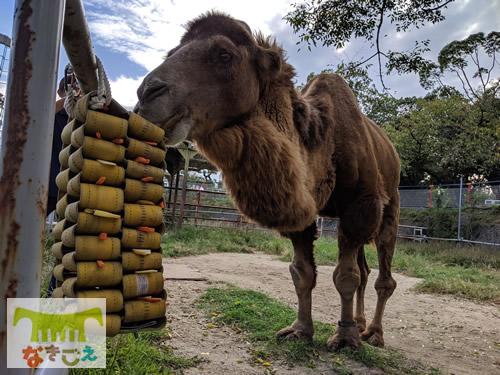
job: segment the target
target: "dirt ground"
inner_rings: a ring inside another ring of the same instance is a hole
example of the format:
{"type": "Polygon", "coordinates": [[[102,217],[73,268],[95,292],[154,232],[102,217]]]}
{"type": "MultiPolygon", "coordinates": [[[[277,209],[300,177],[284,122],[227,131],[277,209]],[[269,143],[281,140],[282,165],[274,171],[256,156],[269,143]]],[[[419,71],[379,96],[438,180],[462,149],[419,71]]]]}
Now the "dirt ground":
{"type": "MultiPolygon", "coordinates": [[[[275,260],[273,256],[261,254],[242,254],[219,253],[207,255],[164,260],[165,278],[206,278],[208,281],[172,280],[167,280],[166,285],[169,295],[170,306],[167,313],[174,337],[169,342],[176,354],[187,358],[197,356],[207,360],[188,370],[185,374],[263,374],[266,370],[261,364],[251,364],[251,344],[245,341],[243,336],[227,327],[208,329],[209,319],[194,306],[197,299],[210,285],[209,281],[222,281],[231,283],[239,287],[259,291],[296,309],[296,298],[287,263],[275,260]]],[[[487,304],[478,304],[450,297],[415,293],[410,289],[420,280],[396,274],[397,288],[387,305],[384,321],[386,347],[404,354],[408,357],[439,368],[446,374],[500,374],[500,348],[493,344],[500,342],[500,310],[498,306],[487,304]]],[[[319,266],[317,285],[313,293],[313,319],[322,322],[336,324],[340,311],[340,301],[332,282],[333,266],[319,266]]],[[[306,367],[288,368],[285,364],[273,363],[271,367],[277,374],[310,374],[333,373],[330,365],[321,363],[313,370],[306,367]]],[[[378,272],[373,269],[367,287],[365,307],[368,321],[372,317],[375,306],[376,296],[373,285],[378,272]]],[[[379,374],[379,370],[371,370],[370,374],[379,374]]]]}

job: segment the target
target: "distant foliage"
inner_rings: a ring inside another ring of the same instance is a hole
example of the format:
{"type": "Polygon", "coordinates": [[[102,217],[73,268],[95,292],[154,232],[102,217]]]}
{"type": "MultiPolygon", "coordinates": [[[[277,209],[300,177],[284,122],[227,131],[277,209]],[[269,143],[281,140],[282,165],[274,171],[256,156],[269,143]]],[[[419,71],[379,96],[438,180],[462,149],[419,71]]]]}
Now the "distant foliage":
{"type": "MultiPolygon", "coordinates": [[[[402,168],[402,183],[408,185],[417,184],[424,180],[430,183],[455,183],[460,176],[471,176],[475,174],[482,174],[488,179],[494,179],[499,176],[500,154],[498,150],[499,142],[500,116],[495,115],[499,112],[493,108],[486,110],[478,103],[472,103],[459,95],[449,97],[425,99],[415,99],[405,112],[382,124],[385,130],[394,143],[400,155],[402,168]]],[[[498,103],[498,99],[490,98],[494,101],[498,103]]]]}
{"type": "Polygon", "coordinates": [[[442,48],[436,62],[423,57],[429,50],[429,40],[417,41],[408,51],[382,50],[379,42],[386,37],[386,28],[399,33],[407,33],[413,29],[444,21],[442,10],[454,0],[372,0],[368,1],[346,0],[308,0],[293,5],[294,9],[284,17],[299,37],[297,44],[304,44],[310,47],[319,44],[341,49],[348,42],[358,38],[371,42],[371,56],[348,62],[342,62],[335,67],[330,67],[324,72],[335,72],[344,77],[353,90],[364,113],[384,129],[395,145],[402,162],[401,184],[414,185],[421,183],[456,183],[461,175],[466,179],[474,175],[483,175],[486,180],[500,180],[500,65],[496,55],[500,52],[500,32],[496,31],[475,33],[462,40],[453,41],[442,48]],[[400,74],[418,73],[422,87],[429,92],[424,98],[394,98],[384,84],[383,77],[393,72],[400,74]],[[374,64],[378,65],[380,79],[384,88],[383,92],[378,91],[367,71],[374,64]],[[457,87],[446,84],[451,78],[459,78],[457,87]]]}
{"type": "Polygon", "coordinates": [[[445,20],[442,10],[455,0],[416,0],[408,1],[372,0],[368,1],[348,0],[307,0],[301,3],[293,4],[294,10],[288,13],[284,18],[292,27],[299,37],[299,44],[305,44],[310,49],[311,45],[316,46],[318,42],[325,46],[332,46],[337,49],[343,48],[348,42],[357,38],[365,39],[371,43],[371,55],[352,62],[354,67],[361,66],[376,58],[378,62],[380,77],[383,85],[382,66],[389,72],[394,69],[400,72],[417,72],[423,69],[429,69],[429,61],[422,58],[422,54],[428,51],[429,40],[415,41],[413,48],[406,51],[385,50],[380,47],[381,40],[387,37],[382,30],[383,22],[391,24],[397,33],[404,33],[428,24],[434,24],[445,20]]]}

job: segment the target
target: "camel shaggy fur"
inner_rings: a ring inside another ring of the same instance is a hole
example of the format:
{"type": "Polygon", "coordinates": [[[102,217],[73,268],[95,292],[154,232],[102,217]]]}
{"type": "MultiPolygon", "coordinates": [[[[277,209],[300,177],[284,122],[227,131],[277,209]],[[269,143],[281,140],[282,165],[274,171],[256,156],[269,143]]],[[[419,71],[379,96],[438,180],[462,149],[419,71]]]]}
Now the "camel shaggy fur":
{"type": "Polygon", "coordinates": [[[293,86],[294,69],[286,60],[283,50],[274,41],[259,34],[253,35],[247,24],[220,13],[210,12],[190,22],[178,46],[169,52],[164,62],[146,76],[138,91],[137,113],[166,129],[165,142],[173,145],[186,139],[194,142],[201,153],[221,170],[229,194],[240,211],[263,226],[277,230],[293,242],[294,255],[290,270],[298,297],[298,315],[294,323],[278,332],[276,337],[287,339],[311,339],[314,333],[311,311],[311,299],[317,273],[312,245],[317,233],[315,220],[318,215],[339,219],[338,241],[339,249],[338,264],[333,274],[333,282],[340,295],[341,307],[339,326],[328,342],[329,350],[336,350],[343,347],[360,348],[362,339],[379,346],[384,345],[382,319],[386,302],[397,285],[390,273],[398,226],[399,208],[399,159],[391,143],[378,126],[361,113],[354,95],[343,79],[334,74],[321,74],[309,81],[300,93],[293,86]],[[375,284],[378,297],[374,318],[367,327],[363,301],[369,270],[365,257],[363,245],[374,241],[377,248],[380,272],[375,284]]]}

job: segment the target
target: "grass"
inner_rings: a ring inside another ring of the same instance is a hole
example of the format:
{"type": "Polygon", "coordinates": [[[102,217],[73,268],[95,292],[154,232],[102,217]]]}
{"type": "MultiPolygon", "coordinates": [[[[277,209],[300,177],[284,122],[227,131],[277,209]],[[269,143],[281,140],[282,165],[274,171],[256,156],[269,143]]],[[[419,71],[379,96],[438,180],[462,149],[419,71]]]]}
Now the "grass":
{"type": "MultiPolygon", "coordinates": [[[[452,244],[435,242],[423,244],[408,242],[398,242],[392,263],[393,271],[410,276],[424,279],[414,289],[423,292],[441,294],[448,294],[480,301],[500,301],[500,255],[497,249],[482,247],[474,247],[468,246],[458,247],[452,244]]],[[[321,238],[316,243],[316,263],[331,265],[335,264],[338,254],[338,248],[335,239],[321,238]]],[[[370,268],[378,268],[377,253],[369,246],[365,246],[365,254],[370,268]]],[[[293,249],[281,256],[281,260],[291,261],[293,254],[293,249]]]]}
{"type": "Polygon", "coordinates": [[[459,247],[453,245],[436,243],[422,244],[406,243],[398,247],[393,262],[393,268],[397,272],[425,279],[417,285],[416,289],[424,292],[446,294],[483,301],[500,301],[500,255],[497,249],[467,246],[459,247]]]}
{"type": "Polygon", "coordinates": [[[335,354],[327,352],[326,347],[327,340],[334,332],[334,326],[314,321],[315,329],[315,335],[312,343],[301,341],[277,341],[274,336],[275,332],[293,322],[296,316],[295,311],[282,303],[271,298],[261,293],[229,286],[225,289],[211,288],[200,298],[200,305],[214,321],[217,324],[224,324],[245,332],[247,339],[254,343],[253,360],[258,363],[272,367],[273,361],[283,361],[290,366],[301,364],[313,369],[321,362],[327,365],[338,374],[366,373],[366,368],[378,368],[388,374],[410,374],[439,373],[434,370],[426,367],[420,363],[408,360],[402,354],[389,350],[377,348],[364,343],[364,349],[358,351],[342,350],[335,354]]]}
{"type": "MultiPolygon", "coordinates": [[[[168,329],[162,329],[164,330],[139,333],[137,337],[132,334],[122,334],[115,337],[106,339],[106,369],[72,369],[70,374],[123,374],[130,375],[155,374],[182,374],[182,370],[196,365],[203,360],[196,357],[189,359],[182,358],[174,355],[173,350],[167,347],[165,342],[171,338],[168,329]]],[[[43,298],[47,296],[47,289],[50,279],[52,270],[55,264],[55,258],[50,251],[55,239],[51,236],[47,236],[43,258],[40,296],[43,298]]]]}
{"type": "Polygon", "coordinates": [[[207,253],[220,252],[250,253],[261,252],[277,255],[282,253],[288,248],[292,249],[289,241],[274,234],[269,232],[259,231],[250,231],[246,232],[238,229],[228,228],[213,228],[184,226],[182,230],[175,230],[167,231],[162,240],[163,255],[173,257],[207,254],[207,253]]]}
{"type": "Polygon", "coordinates": [[[54,237],[51,235],[47,235],[45,242],[45,247],[44,251],[42,255],[42,268],[41,279],[40,298],[46,298],[49,284],[52,272],[53,269],[56,263],[56,260],[52,253],[51,248],[55,241],[54,237]]]}
{"type": "MultiPolygon", "coordinates": [[[[393,260],[393,271],[407,275],[424,279],[416,286],[416,290],[429,293],[447,294],[479,301],[500,301],[500,254],[496,248],[492,248],[436,242],[426,243],[398,242],[393,260]]],[[[179,231],[168,231],[163,238],[163,255],[174,257],[205,254],[213,252],[228,252],[245,253],[262,252],[279,256],[282,261],[290,262],[293,255],[293,249],[289,240],[280,237],[272,232],[250,231],[246,232],[238,229],[225,228],[185,227],[179,231]]],[[[315,242],[315,256],[318,265],[336,265],[338,250],[336,239],[324,236],[315,242]]],[[[365,246],[365,253],[370,268],[378,268],[377,253],[369,246],[365,246]]]]}
{"type": "MultiPolygon", "coordinates": [[[[290,364],[306,363],[313,369],[319,361],[327,361],[335,373],[344,374],[356,373],[360,365],[370,368],[381,368],[384,372],[393,374],[438,373],[433,369],[422,369],[421,365],[407,361],[402,354],[365,345],[364,349],[356,352],[344,351],[334,355],[326,352],[325,342],[335,329],[330,325],[315,322],[316,333],[313,343],[293,342],[277,343],[273,334],[281,328],[291,324],[295,317],[295,312],[284,305],[257,292],[231,288],[227,290],[211,289],[202,297],[202,305],[207,311],[219,313],[214,319],[221,324],[228,324],[244,331],[255,345],[254,358],[256,362],[280,359],[290,364]]],[[[417,286],[417,290],[433,293],[445,293],[483,301],[500,301],[500,256],[497,249],[465,246],[461,247],[436,242],[427,244],[400,242],[397,247],[393,262],[394,271],[424,279],[417,286]]],[[[281,260],[290,261],[294,251],[289,241],[269,232],[252,231],[246,232],[235,229],[224,229],[185,227],[180,231],[168,231],[163,238],[163,253],[167,256],[181,256],[205,254],[211,252],[234,252],[245,253],[262,252],[281,256],[281,260]]],[[[96,373],[141,374],[145,373],[178,374],[188,367],[196,366],[200,358],[187,359],[175,356],[165,343],[169,336],[168,331],[140,333],[137,338],[129,334],[107,339],[107,370],[93,372],[71,371],[75,373],[96,373]]],[[[324,237],[316,240],[316,259],[318,264],[335,265],[338,251],[335,239],[324,237]]],[[[54,260],[50,250],[54,240],[48,236],[43,257],[41,297],[45,296],[54,260]]],[[[368,245],[365,251],[370,268],[378,268],[376,253],[368,245]]]]}
{"type": "Polygon", "coordinates": [[[85,374],[127,374],[125,375],[160,374],[170,375],[177,374],[182,374],[182,370],[196,365],[201,361],[199,358],[187,359],[175,356],[172,349],[169,349],[164,343],[170,336],[167,330],[155,331],[139,333],[137,337],[131,334],[125,334],[119,335],[113,338],[107,338],[107,348],[106,369],[72,369],[70,373],[74,375],[85,374]]]}

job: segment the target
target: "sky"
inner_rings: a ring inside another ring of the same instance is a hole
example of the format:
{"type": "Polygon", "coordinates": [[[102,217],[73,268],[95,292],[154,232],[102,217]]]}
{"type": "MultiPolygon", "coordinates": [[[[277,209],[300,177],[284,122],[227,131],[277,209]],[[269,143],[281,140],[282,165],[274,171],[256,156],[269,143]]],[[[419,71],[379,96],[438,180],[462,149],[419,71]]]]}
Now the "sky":
{"type": "MultiPolygon", "coordinates": [[[[188,21],[209,10],[220,10],[246,22],[252,28],[274,36],[287,52],[288,62],[294,66],[297,72],[296,83],[305,83],[310,72],[318,73],[327,68],[336,66],[342,60],[347,61],[369,56],[368,44],[360,40],[351,41],[340,51],[333,48],[319,47],[309,49],[295,45],[299,39],[283,18],[299,0],[253,0],[249,1],[221,0],[132,0],[128,1],[110,0],[83,0],[84,6],[96,55],[100,57],[111,83],[113,98],[130,110],[137,101],[136,91],[145,75],[161,63],[166,53],[178,44],[188,21]]],[[[447,20],[435,25],[428,25],[404,34],[398,34],[388,25],[383,32],[389,36],[382,41],[382,48],[403,49],[411,47],[415,40],[430,39],[431,52],[424,56],[435,60],[440,49],[453,40],[463,39],[472,33],[481,31],[486,34],[493,30],[500,31],[500,0],[457,0],[442,12],[447,20]]],[[[420,87],[416,76],[394,74],[384,80],[395,97],[425,95],[425,91],[420,87]]],[[[11,36],[14,11],[14,0],[0,0],[0,33],[11,36]]],[[[59,74],[60,78],[68,61],[63,48],[60,55],[59,74]]],[[[378,86],[377,71],[373,67],[370,74],[378,86]]],[[[0,92],[5,92],[5,85],[0,83],[0,92]]],[[[5,72],[0,80],[5,82],[5,72]]],[[[451,79],[450,84],[458,84],[451,79]]],[[[500,75],[497,69],[496,76],[500,75]]]]}

